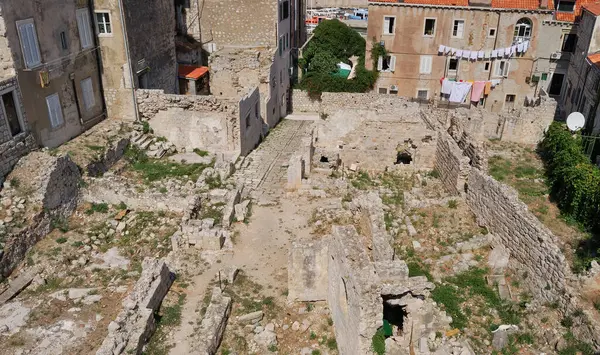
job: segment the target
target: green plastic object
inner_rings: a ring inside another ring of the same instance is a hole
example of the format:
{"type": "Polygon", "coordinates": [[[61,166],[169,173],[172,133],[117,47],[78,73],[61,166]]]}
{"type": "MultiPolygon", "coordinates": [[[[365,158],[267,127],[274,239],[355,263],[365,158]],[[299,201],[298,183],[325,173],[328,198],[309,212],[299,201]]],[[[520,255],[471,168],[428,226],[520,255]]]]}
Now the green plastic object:
{"type": "Polygon", "coordinates": [[[392,326],[391,325],[388,321],[384,319],[383,322],[383,329],[384,335],[386,338],[392,336],[393,334],[392,326]]]}

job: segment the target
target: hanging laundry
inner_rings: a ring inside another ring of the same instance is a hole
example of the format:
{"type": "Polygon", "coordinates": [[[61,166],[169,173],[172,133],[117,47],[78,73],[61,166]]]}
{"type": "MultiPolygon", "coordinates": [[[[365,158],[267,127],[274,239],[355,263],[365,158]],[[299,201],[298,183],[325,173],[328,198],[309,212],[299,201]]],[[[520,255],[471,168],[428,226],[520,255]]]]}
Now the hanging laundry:
{"type": "Polygon", "coordinates": [[[498,56],[498,52],[495,48],[493,51],[492,49],[491,56],[493,58],[494,58],[498,56]]]}
{"type": "Polygon", "coordinates": [[[517,47],[518,46],[515,45],[511,46],[511,49],[510,56],[514,56],[516,53],[517,47]]]}
{"type": "Polygon", "coordinates": [[[457,50],[455,54],[457,58],[461,58],[462,56],[463,51],[461,50],[457,50]]]}
{"type": "Polygon", "coordinates": [[[503,81],[500,79],[493,79],[492,81],[491,79],[491,84],[492,88],[500,84],[503,81]]]}
{"type": "Polygon", "coordinates": [[[517,51],[518,53],[522,53],[523,51],[524,45],[523,43],[519,43],[518,45],[517,43],[517,51]]]}
{"type": "Polygon", "coordinates": [[[504,49],[502,48],[500,49],[498,49],[497,56],[497,58],[502,58],[504,55],[504,49]]]}
{"type": "Polygon", "coordinates": [[[450,94],[455,84],[455,81],[452,81],[448,79],[444,79],[442,82],[442,86],[441,91],[442,94],[450,94]]]}
{"type": "Polygon", "coordinates": [[[470,58],[472,61],[476,61],[477,60],[478,52],[474,51],[473,50],[470,54],[470,58]]]}
{"type": "Polygon", "coordinates": [[[490,50],[486,51],[485,50],[484,57],[485,59],[489,59],[493,51],[488,51],[490,50]]]}
{"type": "Polygon", "coordinates": [[[523,52],[526,52],[528,49],[529,45],[529,41],[525,41],[523,44],[523,52]]]}
{"type": "Polygon", "coordinates": [[[465,99],[471,88],[471,84],[466,82],[458,82],[460,83],[455,83],[451,91],[449,99],[450,102],[458,103],[462,103],[465,99]]]}
{"type": "Polygon", "coordinates": [[[484,57],[484,51],[479,51],[477,54],[477,56],[479,59],[483,59],[484,57]]]}
{"type": "Polygon", "coordinates": [[[482,81],[477,81],[473,84],[473,88],[471,92],[471,101],[474,102],[479,102],[484,90],[486,82],[482,81]]]}
{"type": "Polygon", "coordinates": [[[463,53],[462,58],[467,59],[469,58],[471,52],[467,50],[463,50],[463,53]]]}
{"type": "Polygon", "coordinates": [[[439,53],[444,53],[446,47],[443,45],[439,45],[438,52],[439,53]]]}
{"type": "Polygon", "coordinates": [[[454,48],[447,47],[447,45],[444,49],[444,54],[446,54],[446,55],[454,50],[452,49],[454,48]]]}
{"type": "Polygon", "coordinates": [[[504,56],[508,56],[506,57],[510,56],[511,50],[511,48],[509,47],[507,48],[505,48],[504,51],[504,56]]]}
{"type": "Polygon", "coordinates": [[[456,48],[451,48],[451,54],[454,55],[456,54],[457,50],[456,48]]]}
{"type": "Polygon", "coordinates": [[[484,91],[484,95],[489,95],[491,91],[491,81],[486,81],[485,84],[484,91]]]}

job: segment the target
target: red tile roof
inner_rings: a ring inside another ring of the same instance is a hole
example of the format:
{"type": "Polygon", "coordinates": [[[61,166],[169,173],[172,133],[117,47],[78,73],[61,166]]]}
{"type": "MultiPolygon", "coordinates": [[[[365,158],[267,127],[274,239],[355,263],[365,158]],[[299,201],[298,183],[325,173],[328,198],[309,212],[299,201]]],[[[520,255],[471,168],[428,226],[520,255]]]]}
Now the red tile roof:
{"type": "Polygon", "coordinates": [[[598,68],[600,68],[600,53],[595,53],[587,56],[588,61],[592,64],[596,66],[598,68]]]}
{"type": "MultiPolygon", "coordinates": [[[[447,6],[468,6],[468,0],[404,0],[403,3],[412,4],[438,5],[447,6]]],[[[391,2],[389,1],[384,1],[387,2],[391,2]]],[[[394,1],[392,2],[396,2],[398,1],[394,1]]]]}
{"type": "Polygon", "coordinates": [[[208,71],[208,67],[203,66],[197,67],[198,66],[182,65],[180,63],[178,70],[178,76],[181,78],[192,79],[196,80],[200,78],[205,75],[208,71]]]}
{"type": "Polygon", "coordinates": [[[555,13],[555,18],[557,21],[568,22],[575,22],[577,16],[576,13],[558,12],[555,13]]]}
{"type": "Polygon", "coordinates": [[[597,2],[595,3],[583,5],[583,7],[594,15],[596,16],[600,16],[600,2],[597,2]]]}
{"type": "MultiPolygon", "coordinates": [[[[540,8],[540,0],[491,0],[491,8],[516,9],[536,10],[540,8]]],[[[447,6],[469,6],[469,0],[406,0],[402,1],[398,0],[369,0],[369,2],[403,3],[408,4],[438,5],[447,6]]],[[[550,10],[554,8],[553,0],[548,0],[548,9],[550,10]]]]}

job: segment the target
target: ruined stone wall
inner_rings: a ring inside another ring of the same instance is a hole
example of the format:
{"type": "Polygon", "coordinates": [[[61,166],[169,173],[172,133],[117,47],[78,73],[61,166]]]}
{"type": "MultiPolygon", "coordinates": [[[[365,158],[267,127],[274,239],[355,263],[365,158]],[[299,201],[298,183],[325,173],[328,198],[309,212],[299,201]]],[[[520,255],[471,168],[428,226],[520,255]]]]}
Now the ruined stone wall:
{"type": "Polygon", "coordinates": [[[293,242],[289,250],[288,263],[288,300],[293,301],[321,301],[327,299],[328,281],[328,240],[321,240],[310,242],[293,242]]]}
{"type": "Polygon", "coordinates": [[[526,144],[536,144],[543,139],[543,135],[545,131],[553,121],[555,117],[557,109],[557,104],[556,100],[542,96],[540,105],[533,107],[525,107],[521,109],[518,115],[503,114],[504,121],[502,133],[500,139],[504,141],[526,144]]]}
{"type": "Polygon", "coordinates": [[[161,260],[146,258],[142,264],[142,272],[132,291],[122,302],[123,308],[114,321],[108,325],[108,334],[95,354],[102,355],[135,354],[140,354],[144,346],[154,331],[155,327],[154,313],[158,309],[174,280],[174,276],[170,271],[165,262],[161,260]]]}
{"type": "Polygon", "coordinates": [[[525,204],[519,200],[517,192],[512,188],[500,183],[478,169],[472,169],[468,178],[468,188],[466,196],[467,203],[476,216],[479,223],[489,228],[510,253],[511,259],[518,270],[527,272],[530,289],[537,297],[549,302],[563,299],[566,291],[566,278],[570,273],[568,265],[551,232],[530,212],[525,204]]]}
{"type": "Polygon", "coordinates": [[[233,137],[234,141],[239,141],[239,146],[240,154],[244,156],[251,152],[260,142],[263,136],[263,121],[261,120],[260,109],[260,96],[258,87],[253,88],[255,89],[249,91],[245,96],[240,99],[238,113],[239,111],[239,121],[238,126],[241,129],[233,130],[233,137]]]}
{"type": "Polygon", "coordinates": [[[276,47],[277,39],[276,25],[278,21],[278,1],[272,0],[240,0],[224,2],[220,0],[203,0],[200,9],[201,40],[202,44],[215,43],[218,47],[231,46],[247,47],[264,46],[276,47]]]}
{"type": "Polygon", "coordinates": [[[0,4],[0,80],[12,77],[16,75],[14,63],[11,52],[9,48],[8,40],[6,37],[6,23],[3,16],[3,4],[0,4]]]}
{"type": "Polygon", "coordinates": [[[458,195],[464,192],[464,186],[470,170],[469,162],[469,158],[463,155],[463,151],[459,147],[452,137],[447,133],[440,130],[438,134],[435,162],[435,169],[439,174],[441,180],[446,191],[453,194],[458,195]]]}
{"type": "Polygon", "coordinates": [[[52,230],[52,220],[68,218],[76,206],[81,176],[78,168],[68,155],[56,157],[40,152],[32,152],[18,162],[15,168],[8,178],[18,180],[23,191],[34,191],[27,196],[28,202],[26,208],[29,214],[26,227],[17,232],[7,236],[3,252],[0,257],[0,267],[1,277],[7,277],[17,266],[25,256],[29,249],[52,230]]]}
{"type": "Polygon", "coordinates": [[[334,328],[340,354],[361,355],[371,353],[371,340],[377,329],[382,326],[383,318],[383,305],[377,282],[377,276],[363,245],[354,227],[350,226],[333,226],[332,231],[331,243],[329,249],[328,281],[329,285],[327,300],[335,326],[334,328]]]}

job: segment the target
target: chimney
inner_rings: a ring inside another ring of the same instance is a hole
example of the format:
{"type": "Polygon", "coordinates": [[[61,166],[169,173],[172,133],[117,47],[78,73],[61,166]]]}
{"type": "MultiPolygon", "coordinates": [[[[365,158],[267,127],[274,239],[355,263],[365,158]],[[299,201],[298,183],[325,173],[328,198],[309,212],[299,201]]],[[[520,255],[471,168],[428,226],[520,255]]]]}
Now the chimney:
{"type": "Polygon", "coordinates": [[[543,9],[547,9],[548,7],[548,0],[540,0],[540,8],[543,9]]]}

